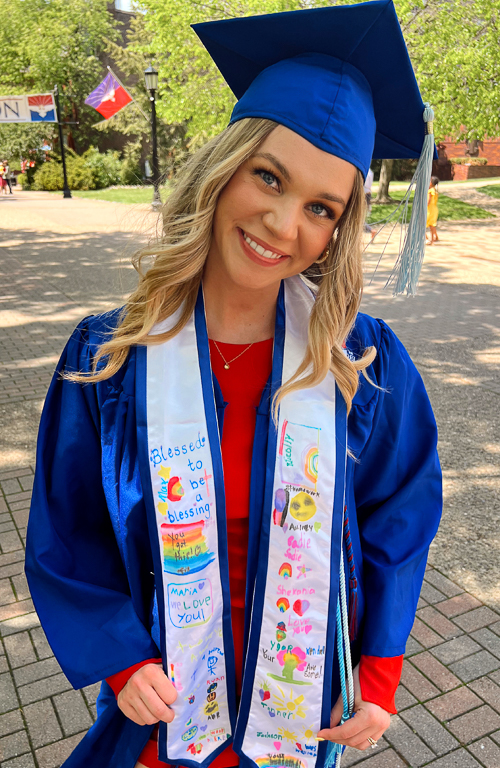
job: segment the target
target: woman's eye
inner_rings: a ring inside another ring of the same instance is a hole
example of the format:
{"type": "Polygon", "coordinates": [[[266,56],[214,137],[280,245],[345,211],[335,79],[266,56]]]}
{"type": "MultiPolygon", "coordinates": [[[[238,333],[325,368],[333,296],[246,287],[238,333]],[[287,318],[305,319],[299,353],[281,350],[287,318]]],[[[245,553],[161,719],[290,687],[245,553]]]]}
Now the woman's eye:
{"type": "Polygon", "coordinates": [[[312,204],[311,209],[314,215],[327,218],[333,218],[333,214],[324,206],[320,204],[312,204]]]}
{"type": "Polygon", "coordinates": [[[272,186],[277,180],[275,176],[270,172],[264,170],[259,172],[262,179],[268,186],[272,186]]]}

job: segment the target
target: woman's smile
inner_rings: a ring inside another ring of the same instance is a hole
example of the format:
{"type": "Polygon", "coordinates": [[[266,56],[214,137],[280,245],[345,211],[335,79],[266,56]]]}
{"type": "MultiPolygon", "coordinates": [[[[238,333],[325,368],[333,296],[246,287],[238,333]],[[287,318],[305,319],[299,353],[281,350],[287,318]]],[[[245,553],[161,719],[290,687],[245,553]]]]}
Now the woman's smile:
{"type": "Polygon", "coordinates": [[[238,227],[238,232],[241,245],[244,252],[254,262],[267,266],[272,266],[281,263],[285,260],[290,258],[290,256],[279,251],[272,249],[270,245],[253,235],[250,236],[247,232],[238,227]]]}

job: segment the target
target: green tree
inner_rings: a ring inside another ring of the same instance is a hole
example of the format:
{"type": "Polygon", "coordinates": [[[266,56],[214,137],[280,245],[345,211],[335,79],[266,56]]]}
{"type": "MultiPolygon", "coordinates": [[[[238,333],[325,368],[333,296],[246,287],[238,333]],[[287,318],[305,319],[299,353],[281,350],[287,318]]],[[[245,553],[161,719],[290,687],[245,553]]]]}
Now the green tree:
{"type": "Polygon", "coordinates": [[[52,90],[56,83],[60,86],[63,117],[67,121],[79,121],[79,125],[70,128],[77,149],[81,151],[98,140],[99,135],[92,125],[96,120],[96,111],[84,105],[85,98],[96,86],[104,74],[101,59],[109,40],[115,40],[118,34],[113,15],[109,13],[107,0],[2,0],[2,23],[0,27],[0,91],[5,94],[46,92],[52,90]]]}
{"type": "Polygon", "coordinates": [[[21,159],[28,156],[37,158],[38,162],[42,162],[44,155],[41,150],[41,146],[52,143],[56,130],[55,124],[6,124],[0,125],[0,159],[8,159],[11,165],[12,169],[20,170],[21,159]]]}
{"type": "MultiPolygon", "coordinates": [[[[498,54],[500,43],[499,7],[498,0],[483,0],[479,3],[467,3],[457,0],[396,0],[395,4],[423,98],[433,106],[435,114],[435,135],[437,143],[450,136],[458,141],[483,140],[486,136],[494,137],[500,133],[500,58],[498,54]]],[[[389,163],[384,160],[381,173],[384,182],[379,185],[377,202],[390,202],[388,191],[391,176],[389,163]]]]}
{"type": "MultiPolygon", "coordinates": [[[[112,41],[108,43],[107,50],[116,66],[118,73],[126,78],[127,88],[133,97],[135,102],[119,112],[112,118],[99,126],[99,130],[105,133],[118,132],[130,138],[124,149],[124,183],[141,183],[142,173],[138,160],[146,154],[150,157],[151,151],[151,128],[150,121],[151,111],[150,98],[145,86],[144,71],[150,64],[150,56],[146,53],[153,44],[154,34],[146,27],[144,14],[138,13],[131,18],[130,26],[126,33],[126,47],[112,41]]],[[[177,164],[183,160],[187,153],[185,122],[167,122],[160,114],[157,124],[158,152],[161,175],[170,176],[177,164]]],[[[161,104],[163,94],[159,92],[157,107],[161,104]]]]}
{"type": "Polygon", "coordinates": [[[436,117],[436,140],[441,140],[448,136],[461,140],[483,139],[488,135],[492,137],[498,135],[500,128],[500,58],[498,54],[500,42],[499,0],[483,0],[479,3],[469,3],[458,0],[419,0],[417,4],[409,0],[398,0],[396,5],[418,82],[425,100],[432,104],[436,117]]]}
{"type": "Polygon", "coordinates": [[[209,0],[205,4],[195,0],[140,0],[145,13],[145,25],[152,35],[150,44],[141,48],[146,53],[151,55],[159,69],[163,97],[158,103],[159,114],[169,123],[187,123],[187,133],[197,144],[218,133],[227,125],[235,101],[234,97],[213,63],[211,58],[190,27],[192,23],[239,16],[294,10],[301,7],[299,0],[220,0],[209,0]]]}

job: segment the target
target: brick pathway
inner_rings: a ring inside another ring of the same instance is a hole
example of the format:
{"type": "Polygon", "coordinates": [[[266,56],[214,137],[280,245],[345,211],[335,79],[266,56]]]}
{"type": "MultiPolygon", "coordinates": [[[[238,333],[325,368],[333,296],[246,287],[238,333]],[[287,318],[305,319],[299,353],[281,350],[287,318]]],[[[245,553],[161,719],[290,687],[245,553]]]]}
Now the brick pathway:
{"type": "Polygon", "coordinates": [[[2,768],[57,768],[69,754],[95,719],[95,705],[99,684],[87,688],[83,691],[74,691],[61,670],[51,651],[33,608],[23,570],[25,535],[34,469],[28,467],[23,469],[0,472],[0,536],[2,553],[0,557],[0,629],[2,644],[0,660],[0,758],[2,768]]]}
{"type": "MultiPolygon", "coordinates": [[[[500,260],[497,255],[500,222],[442,226],[442,246],[427,253],[419,296],[412,300],[392,299],[381,291],[388,269],[384,263],[364,298],[364,310],[388,320],[409,349],[425,380],[437,417],[445,482],[445,512],[440,532],[433,546],[397,699],[398,713],[377,749],[362,753],[348,749],[342,765],[369,768],[432,767],[437,768],[500,768],[500,612],[498,540],[500,488],[498,474],[500,419],[499,407],[500,260]]],[[[130,269],[119,270],[120,255],[134,233],[117,206],[38,195],[0,206],[0,378],[0,768],[58,768],[93,721],[98,685],[74,692],[51,654],[31,603],[23,570],[23,549],[34,463],[34,439],[42,400],[58,354],[79,318],[119,302],[121,293],[133,284],[130,269]]],[[[368,257],[368,268],[377,256],[368,257]]]]}
{"type": "MultiPolygon", "coordinates": [[[[393,717],[390,728],[376,750],[364,752],[348,750],[342,762],[345,767],[361,764],[367,768],[399,768],[431,765],[435,768],[465,768],[476,766],[500,768],[500,614],[490,609],[430,565],[427,570],[415,623],[408,645],[401,684],[397,693],[398,715],[393,717]]],[[[50,651],[32,604],[23,570],[24,540],[34,470],[27,468],[0,473],[0,528],[3,553],[0,557],[0,628],[4,654],[0,658],[0,702],[0,752],[1,768],[57,768],[72,750],[94,719],[98,685],[74,692],[50,651]]]]}

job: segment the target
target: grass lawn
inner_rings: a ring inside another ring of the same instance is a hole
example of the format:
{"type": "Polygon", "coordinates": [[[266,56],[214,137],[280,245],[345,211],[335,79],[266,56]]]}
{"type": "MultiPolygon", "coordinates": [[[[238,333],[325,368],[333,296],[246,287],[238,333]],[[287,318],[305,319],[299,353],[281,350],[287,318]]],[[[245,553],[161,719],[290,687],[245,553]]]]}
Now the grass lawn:
{"type": "MultiPolygon", "coordinates": [[[[94,199],[129,204],[144,204],[151,203],[153,196],[153,189],[151,185],[139,188],[110,188],[98,190],[79,191],[72,191],[72,196],[77,197],[94,199]]],[[[163,187],[159,189],[161,197],[164,202],[167,195],[167,189],[163,187]]]]}
{"type": "MultiPolygon", "coordinates": [[[[444,194],[440,194],[438,203],[439,211],[439,221],[461,221],[469,219],[486,219],[495,218],[494,215],[479,207],[448,197],[444,194]]],[[[375,224],[384,220],[396,209],[397,205],[373,205],[370,217],[369,222],[375,224]]],[[[404,196],[404,191],[399,191],[395,190],[390,192],[391,197],[396,200],[402,200],[404,196]]],[[[409,206],[408,219],[411,214],[411,202],[409,206]]],[[[500,185],[496,188],[500,191],[500,185]]],[[[485,190],[484,186],[481,191],[485,190]]]]}
{"type": "Polygon", "coordinates": [[[487,194],[492,197],[496,198],[500,198],[500,184],[496,184],[494,185],[486,185],[478,188],[478,191],[487,194]]]}

